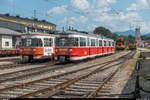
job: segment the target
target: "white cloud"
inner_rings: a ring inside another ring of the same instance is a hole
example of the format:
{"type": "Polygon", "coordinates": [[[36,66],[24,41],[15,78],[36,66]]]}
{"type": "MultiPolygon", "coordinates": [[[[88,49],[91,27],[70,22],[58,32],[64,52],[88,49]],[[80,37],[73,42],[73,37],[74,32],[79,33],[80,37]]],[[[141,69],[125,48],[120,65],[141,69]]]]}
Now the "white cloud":
{"type": "Polygon", "coordinates": [[[69,24],[71,25],[76,24],[74,23],[78,20],[74,17],[71,17],[69,20],[69,24]]]}
{"type": "Polygon", "coordinates": [[[67,12],[67,6],[65,5],[61,6],[60,6],[50,9],[47,13],[48,15],[57,14],[62,14],[67,12]]]}
{"type": "Polygon", "coordinates": [[[150,32],[149,28],[150,26],[150,21],[146,22],[141,22],[140,25],[141,30],[141,34],[148,33],[150,32]]]}
{"type": "Polygon", "coordinates": [[[88,31],[92,31],[97,27],[99,27],[97,25],[93,24],[87,27],[88,31]]]}
{"type": "Polygon", "coordinates": [[[116,0],[94,0],[94,6],[99,7],[109,6],[109,4],[113,4],[117,2],[116,0]]]}
{"type": "MultiPolygon", "coordinates": [[[[127,12],[119,12],[119,14],[115,14],[110,10],[112,10],[108,4],[114,4],[118,1],[116,0],[94,0],[93,3],[89,2],[87,1],[89,0],[71,0],[71,2],[70,2],[72,6],[76,11],[81,12],[78,10],[82,10],[81,11],[82,16],[81,14],[79,17],[75,16],[71,17],[64,17],[64,18],[61,22],[61,24],[73,26],[80,25],[80,23],[82,28],[85,25],[87,25],[86,22],[90,22],[88,20],[89,18],[91,24],[92,25],[86,26],[88,31],[91,31],[95,29],[95,27],[99,26],[103,26],[109,29],[113,32],[116,32],[129,30],[129,25],[131,24],[135,27],[131,29],[133,29],[137,26],[135,25],[139,25],[140,24],[135,22],[138,20],[144,21],[142,20],[144,19],[140,15],[136,10],[147,9],[149,8],[149,6],[150,0],[148,4],[148,0],[137,0],[137,2],[133,3],[127,8],[126,7],[127,12]],[[135,12],[131,12],[133,9],[135,12]]],[[[67,10],[67,6],[61,6],[59,7],[58,7],[51,9],[50,13],[61,14],[64,12],[68,12],[67,10]]],[[[141,29],[142,32],[150,32],[149,28],[150,26],[150,22],[143,24],[143,25],[141,29]]]]}
{"type": "Polygon", "coordinates": [[[134,3],[132,4],[131,5],[129,8],[126,8],[127,11],[137,10],[137,4],[134,3]]]}
{"type": "Polygon", "coordinates": [[[86,0],[71,0],[71,5],[76,8],[80,10],[84,10],[88,8],[89,8],[90,5],[88,1],[86,0]]]}
{"type": "Polygon", "coordinates": [[[111,15],[107,13],[105,13],[100,16],[95,16],[97,17],[93,19],[93,21],[105,24],[105,26],[109,28],[110,29],[112,29],[110,30],[114,32],[118,31],[122,31],[129,30],[129,24],[135,22],[137,20],[142,20],[141,16],[136,12],[131,12],[125,13],[121,12],[119,15],[111,15]]]}
{"type": "Polygon", "coordinates": [[[106,0],[110,3],[116,3],[118,1],[116,0],[106,0]]]}
{"type": "Polygon", "coordinates": [[[134,11],[138,10],[142,10],[149,9],[150,8],[149,4],[150,5],[149,1],[147,0],[137,0],[137,2],[136,3],[132,3],[130,7],[126,8],[127,11],[131,11],[134,10],[134,11]]]}
{"type": "Polygon", "coordinates": [[[80,20],[81,23],[85,23],[88,19],[88,18],[84,16],[80,16],[79,20],[80,20]]]}
{"type": "Polygon", "coordinates": [[[61,22],[61,24],[68,25],[74,25],[77,21],[78,20],[74,17],[70,17],[70,18],[65,17],[61,22]]]}

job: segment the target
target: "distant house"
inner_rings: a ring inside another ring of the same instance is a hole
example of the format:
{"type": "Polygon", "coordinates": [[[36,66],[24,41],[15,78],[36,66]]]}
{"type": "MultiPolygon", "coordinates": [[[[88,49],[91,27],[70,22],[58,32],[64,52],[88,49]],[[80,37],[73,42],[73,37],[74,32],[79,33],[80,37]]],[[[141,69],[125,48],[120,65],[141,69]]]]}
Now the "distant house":
{"type": "Polygon", "coordinates": [[[5,28],[1,28],[0,26],[0,49],[11,49],[15,48],[21,44],[21,34],[23,34],[18,32],[5,28]]]}
{"type": "Polygon", "coordinates": [[[144,47],[150,47],[150,40],[143,40],[143,43],[144,47]]]}

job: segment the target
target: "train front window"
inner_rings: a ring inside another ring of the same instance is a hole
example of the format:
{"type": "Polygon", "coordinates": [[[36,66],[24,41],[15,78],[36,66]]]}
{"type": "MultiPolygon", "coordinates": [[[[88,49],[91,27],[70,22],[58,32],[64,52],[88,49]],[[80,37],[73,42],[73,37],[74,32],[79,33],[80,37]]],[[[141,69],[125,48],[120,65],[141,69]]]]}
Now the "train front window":
{"type": "Polygon", "coordinates": [[[23,46],[32,47],[42,47],[43,46],[42,41],[41,39],[35,38],[27,38],[22,40],[23,46]]]}
{"type": "Polygon", "coordinates": [[[72,37],[57,37],[56,40],[56,46],[70,46],[68,47],[73,46],[77,47],[78,45],[78,38],[72,37]]]}

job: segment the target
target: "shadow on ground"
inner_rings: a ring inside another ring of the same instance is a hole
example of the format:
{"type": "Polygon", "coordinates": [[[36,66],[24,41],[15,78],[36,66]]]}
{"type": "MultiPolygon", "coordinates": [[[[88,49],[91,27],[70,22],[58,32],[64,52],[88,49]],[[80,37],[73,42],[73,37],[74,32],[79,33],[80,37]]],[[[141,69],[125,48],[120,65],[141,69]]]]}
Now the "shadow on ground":
{"type": "MultiPolygon", "coordinates": [[[[139,72],[139,77],[140,75],[139,79],[139,83],[142,88],[148,91],[150,91],[150,59],[145,59],[147,60],[142,60],[139,72]]],[[[126,85],[122,91],[122,93],[118,96],[121,98],[134,98],[134,94],[133,92],[135,91],[136,77],[136,70],[134,70],[131,76],[126,85]]],[[[150,98],[150,93],[147,93],[140,90],[141,99],[142,98],[150,98]]]]}

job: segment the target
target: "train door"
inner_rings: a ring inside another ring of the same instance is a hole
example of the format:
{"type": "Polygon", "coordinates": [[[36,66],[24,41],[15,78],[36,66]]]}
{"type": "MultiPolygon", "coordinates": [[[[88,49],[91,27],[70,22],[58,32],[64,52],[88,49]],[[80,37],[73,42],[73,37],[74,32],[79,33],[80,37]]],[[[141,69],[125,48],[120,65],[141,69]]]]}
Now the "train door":
{"type": "Polygon", "coordinates": [[[103,42],[100,38],[99,42],[98,53],[100,55],[102,55],[103,51],[102,52],[103,48],[103,42]]]}
{"type": "Polygon", "coordinates": [[[44,38],[44,56],[49,57],[54,53],[53,46],[53,44],[54,38],[50,37],[51,38],[44,38]]]}
{"type": "Polygon", "coordinates": [[[91,43],[90,48],[90,56],[92,57],[96,56],[96,52],[97,54],[96,50],[97,52],[96,47],[96,39],[92,38],[90,40],[91,43]]]}
{"type": "Polygon", "coordinates": [[[103,48],[103,53],[106,54],[107,52],[107,43],[105,39],[103,42],[104,43],[103,48]]]}
{"type": "Polygon", "coordinates": [[[91,38],[89,38],[89,55],[91,58],[92,54],[92,45],[91,38]]]}
{"type": "Polygon", "coordinates": [[[90,38],[87,38],[87,44],[88,52],[88,56],[90,56],[90,38]]]}

